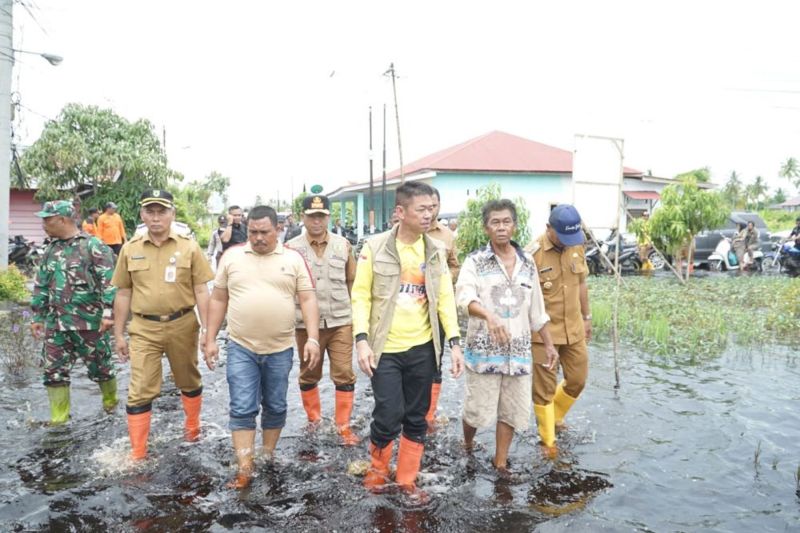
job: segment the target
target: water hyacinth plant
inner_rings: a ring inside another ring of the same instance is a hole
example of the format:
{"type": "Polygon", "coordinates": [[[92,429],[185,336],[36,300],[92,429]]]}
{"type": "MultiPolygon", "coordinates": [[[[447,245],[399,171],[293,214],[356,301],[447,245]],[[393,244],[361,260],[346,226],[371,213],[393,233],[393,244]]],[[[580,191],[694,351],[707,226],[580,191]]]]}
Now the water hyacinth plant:
{"type": "MultiPolygon", "coordinates": [[[[747,347],[769,345],[800,346],[800,280],[781,277],[742,276],[720,277],[698,279],[691,285],[683,286],[676,281],[659,278],[631,277],[626,279],[620,290],[619,327],[621,341],[638,347],[655,355],[670,356],[708,357],[720,354],[731,344],[747,347]]],[[[611,278],[593,278],[589,281],[594,333],[599,340],[610,338],[615,281],[611,278]]]]}

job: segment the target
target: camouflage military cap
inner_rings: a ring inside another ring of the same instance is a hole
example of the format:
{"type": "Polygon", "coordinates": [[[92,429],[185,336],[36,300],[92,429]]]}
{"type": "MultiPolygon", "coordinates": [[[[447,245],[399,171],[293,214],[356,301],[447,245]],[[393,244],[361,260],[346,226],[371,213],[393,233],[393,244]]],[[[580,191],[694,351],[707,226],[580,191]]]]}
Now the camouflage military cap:
{"type": "Polygon", "coordinates": [[[72,203],[69,201],[64,200],[60,201],[56,201],[46,202],[43,206],[42,211],[37,212],[36,215],[41,218],[46,218],[56,216],[72,217],[74,212],[72,203]]]}

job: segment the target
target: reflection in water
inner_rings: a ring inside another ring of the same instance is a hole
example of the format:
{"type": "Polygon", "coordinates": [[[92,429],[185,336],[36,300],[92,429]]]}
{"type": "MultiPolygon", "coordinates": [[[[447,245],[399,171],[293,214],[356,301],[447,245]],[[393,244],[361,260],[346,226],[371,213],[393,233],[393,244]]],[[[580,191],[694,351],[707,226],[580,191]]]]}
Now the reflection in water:
{"type": "MultiPolygon", "coordinates": [[[[576,531],[635,529],[687,531],[712,528],[737,531],[798,529],[799,492],[795,495],[796,443],[800,441],[799,376],[796,356],[785,353],[758,355],[734,353],[706,364],[683,365],[629,353],[622,360],[623,389],[614,394],[612,358],[594,346],[589,386],[572,414],[570,431],[559,437],[561,452],[556,462],[540,457],[534,428],[515,439],[510,454],[513,476],[502,479],[491,466],[494,432],[478,432],[475,450],[469,455],[461,447],[460,413],[463,384],[446,376],[440,406],[440,430],[428,441],[418,484],[431,498],[421,506],[393,488],[378,496],[365,493],[356,465],[367,459],[366,444],[351,449],[340,445],[332,420],[309,432],[297,388],[290,387],[288,420],[274,460],[258,459],[256,476],[249,490],[238,492],[225,487],[236,469],[227,426],[228,399],[224,371],[204,372],[203,440],[193,445],[183,442],[180,394],[170,387],[155,403],[149,460],[131,464],[124,415],[106,416],[100,409],[97,388],[82,375],[73,381],[73,420],[53,429],[30,421],[47,419],[46,395],[39,385],[0,387],[0,530],[65,531],[252,531],[413,531],[454,532],[531,531],[546,522],[555,530],[571,528],[576,531]],[[760,442],[762,468],[753,491],[753,451],[760,442]]],[[[366,437],[372,404],[367,381],[357,382],[353,430],[366,437]]],[[[333,385],[323,379],[321,398],[333,402],[333,385]]],[[[127,380],[125,369],[120,373],[121,397],[127,380]]]]}
{"type": "Polygon", "coordinates": [[[536,479],[532,484],[529,494],[529,499],[531,507],[542,513],[553,516],[559,516],[583,509],[594,495],[612,486],[603,474],[570,468],[562,470],[555,465],[545,475],[536,479]]]}

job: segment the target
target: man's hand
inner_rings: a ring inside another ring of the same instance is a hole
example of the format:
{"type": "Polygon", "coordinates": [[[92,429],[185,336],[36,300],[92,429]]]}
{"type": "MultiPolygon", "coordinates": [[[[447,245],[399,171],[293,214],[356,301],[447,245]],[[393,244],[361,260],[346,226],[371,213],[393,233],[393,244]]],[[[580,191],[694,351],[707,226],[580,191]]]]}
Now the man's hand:
{"type": "Polygon", "coordinates": [[[451,347],[451,368],[450,373],[453,378],[457,378],[461,376],[464,370],[464,359],[462,351],[460,345],[457,344],[451,347]]]}
{"type": "Polygon", "coordinates": [[[547,361],[544,365],[547,369],[552,371],[556,370],[558,365],[559,359],[559,354],[557,350],[553,344],[546,344],[545,349],[547,356],[547,361]]]}
{"type": "Polygon", "coordinates": [[[110,318],[103,318],[100,325],[99,331],[100,333],[104,333],[112,328],[114,324],[114,319],[110,318]]]}
{"type": "Polygon", "coordinates": [[[129,350],[127,342],[122,334],[115,337],[115,350],[118,355],[118,360],[122,363],[126,363],[129,358],[129,350]]]}
{"type": "Polygon", "coordinates": [[[307,341],[304,346],[303,354],[303,358],[304,362],[308,363],[308,368],[311,369],[315,368],[320,362],[320,348],[318,344],[312,341],[307,341]]]}
{"type": "Polygon", "coordinates": [[[233,217],[231,214],[227,214],[226,217],[228,227],[229,226],[233,223],[233,217]]]}
{"type": "Polygon", "coordinates": [[[583,323],[586,343],[590,343],[592,336],[592,323],[591,319],[588,320],[584,319],[583,323]]]}
{"type": "Polygon", "coordinates": [[[219,351],[219,347],[215,339],[205,341],[203,350],[204,358],[208,368],[213,371],[216,367],[216,364],[218,360],[219,351]]]}
{"type": "Polygon", "coordinates": [[[376,368],[376,363],[374,354],[367,341],[363,340],[356,343],[356,348],[359,368],[370,378],[373,376],[373,369],[376,368]]]}
{"type": "Polygon", "coordinates": [[[510,341],[510,336],[507,329],[496,315],[490,314],[487,320],[487,326],[490,338],[495,343],[502,346],[508,345],[510,341]]]}
{"type": "Polygon", "coordinates": [[[30,325],[31,332],[34,338],[39,339],[43,337],[45,329],[43,323],[35,322],[30,325]]]}

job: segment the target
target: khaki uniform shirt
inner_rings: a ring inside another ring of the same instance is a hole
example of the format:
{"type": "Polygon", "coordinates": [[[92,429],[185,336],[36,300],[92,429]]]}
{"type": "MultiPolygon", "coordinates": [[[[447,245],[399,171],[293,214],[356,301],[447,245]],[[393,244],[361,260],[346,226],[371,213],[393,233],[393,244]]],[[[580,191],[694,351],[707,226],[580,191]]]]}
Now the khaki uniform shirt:
{"type": "Polygon", "coordinates": [[[131,311],[136,314],[159,315],[168,315],[195,305],[194,286],[203,284],[213,279],[211,268],[205,256],[197,243],[189,237],[171,232],[168,239],[159,246],[153,243],[148,233],[136,236],[126,243],[121,250],[112,281],[113,285],[121,289],[132,289],[131,311]],[[173,277],[171,266],[175,271],[173,277]]]}
{"type": "MultiPolygon", "coordinates": [[[[580,303],[580,286],[586,279],[588,272],[583,245],[567,247],[559,251],[544,233],[528,247],[538,269],[539,281],[544,299],[546,312],[550,319],[548,329],[555,345],[570,345],[584,340],[585,335],[580,303]]],[[[533,337],[534,343],[543,343],[542,337],[535,332],[533,337]]]]}
{"type": "Polygon", "coordinates": [[[447,264],[451,274],[454,284],[458,278],[460,268],[455,243],[455,237],[452,231],[447,227],[441,224],[437,221],[433,221],[427,235],[434,239],[438,240],[444,244],[447,252],[447,264]]]}

